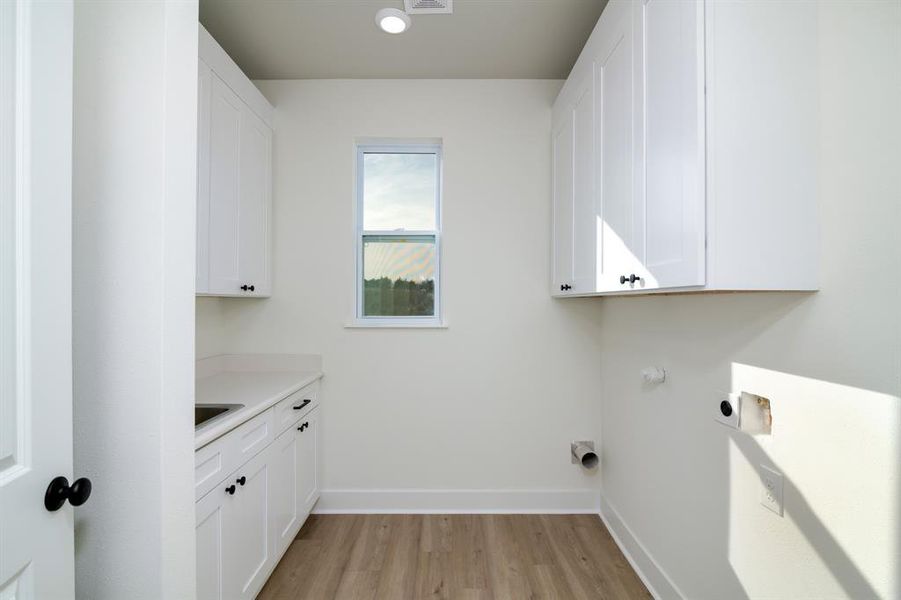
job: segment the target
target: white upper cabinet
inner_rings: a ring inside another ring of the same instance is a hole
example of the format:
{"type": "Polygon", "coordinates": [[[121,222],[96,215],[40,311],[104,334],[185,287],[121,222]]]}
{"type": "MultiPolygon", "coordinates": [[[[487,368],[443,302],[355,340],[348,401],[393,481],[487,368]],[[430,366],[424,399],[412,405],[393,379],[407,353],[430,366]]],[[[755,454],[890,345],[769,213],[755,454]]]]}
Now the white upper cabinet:
{"type": "Polygon", "coordinates": [[[649,287],[667,288],[705,285],[705,279],[704,110],[703,20],[704,4],[695,0],[648,0],[642,3],[641,20],[643,68],[644,187],[644,273],[649,287]]]}
{"type": "Polygon", "coordinates": [[[553,190],[553,253],[552,262],[553,268],[552,289],[557,285],[561,294],[572,288],[573,269],[573,110],[567,110],[561,115],[552,132],[553,190]]]}
{"type": "Polygon", "coordinates": [[[591,250],[596,244],[595,218],[598,212],[595,190],[596,171],[591,160],[594,142],[593,124],[594,120],[594,96],[593,73],[589,72],[580,82],[574,102],[568,107],[553,133],[554,189],[553,193],[555,238],[558,242],[554,249],[554,281],[560,292],[594,289],[595,284],[595,258],[591,250]]]}
{"type": "Polygon", "coordinates": [[[633,80],[635,60],[635,41],[633,37],[633,12],[631,2],[615,6],[599,24],[598,41],[593,58],[586,66],[593,67],[597,88],[596,112],[598,116],[596,134],[598,141],[596,155],[590,159],[598,170],[598,180],[600,211],[597,217],[598,241],[597,251],[598,274],[596,291],[621,290],[620,278],[625,274],[642,274],[644,231],[642,225],[642,209],[636,189],[635,164],[640,155],[640,138],[636,131],[636,113],[638,109],[638,91],[633,80]]]}
{"type": "Polygon", "coordinates": [[[272,137],[271,120],[272,107],[205,30],[201,26],[200,36],[198,136],[197,277],[197,294],[224,296],[268,296],[271,292],[270,237],[272,137]]]}
{"type": "Polygon", "coordinates": [[[737,3],[715,3],[690,0],[610,0],[555,103],[552,117],[554,200],[552,294],[557,295],[621,294],[662,291],[685,292],[724,290],[815,290],[817,286],[816,143],[816,4],[760,0],[737,3]],[[593,98],[592,109],[585,108],[586,97],[593,98]]]}

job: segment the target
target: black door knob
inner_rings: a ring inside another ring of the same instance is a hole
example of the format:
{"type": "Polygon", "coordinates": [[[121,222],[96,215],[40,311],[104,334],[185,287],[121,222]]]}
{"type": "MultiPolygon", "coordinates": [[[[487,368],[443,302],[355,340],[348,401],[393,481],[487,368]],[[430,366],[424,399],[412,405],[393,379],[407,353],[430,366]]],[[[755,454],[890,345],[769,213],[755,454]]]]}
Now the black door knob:
{"type": "Polygon", "coordinates": [[[244,284],[246,285],[242,285],[240,289],[244,291],[255,291],[255,286],[253,285],[248,285],[244,284]]]}
{"type": "Polygon", "coordinates": [[[225,492],[229,494],[230,495],[234,495],[234,494],[236,490],[236,486],[233,484],[225,488],[225,492]]]}
{"type": "Polygon", "coordinates": [[[242,475],[242,476],[236,479],[236,482],[242,486],[244,486],[246,482],[246,477],[242,475]]]}
{"type": "Polygon", "coordinates": [[[67,499],[72,506],[79,506],[85,503],[90,496],[92,489],[92,485],[90,480],[86,478],[78,478],[70,487],[66,477],[60,476],[53,479],[49,485],[45,493],[44,505],[47,510],[52,512],[58,510],[62,507],[67,499]]]}

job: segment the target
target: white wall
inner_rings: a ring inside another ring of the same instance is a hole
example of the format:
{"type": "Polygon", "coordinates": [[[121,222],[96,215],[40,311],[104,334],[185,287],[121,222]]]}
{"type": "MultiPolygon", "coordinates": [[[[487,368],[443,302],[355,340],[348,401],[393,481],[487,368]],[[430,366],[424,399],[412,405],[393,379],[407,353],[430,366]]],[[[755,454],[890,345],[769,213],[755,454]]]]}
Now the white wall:
{"type": "Polygon", "coordinates": [[[76,511],[76,595],[82,599],[177,599],[194,597],[193,369],[197,68],[197,1],[140,0],[126,3],[77,0],[75,4],[74,194],[73,261],[75,472],[94,481],[91,500],[76,511]]]}
{"type": "MultiPolygon", "coordinates": [[[[227,331],[221,350],[235,352],[322,353],[324,362],[324,490],[430,489],[578,490],[582,493],[539,496],[512,493],[490,501],[498,507],[562,508],[568,501],[588,510],[596,504],[597,477],[581,473],[569,460],[569,440],[596,438],[600,428],[597,301],[558,302],[546,294],[549,274],[550,106],[561,83],[554,81],[436,81],[261,81],[260,87],[276,107],[274,195],[274,286],[271,300],[222,300],[227,331]],[[354,292],[353,183],[354,139],[360,137],[443,138],[445,155],[443,266],[444,301],[448,330],[347,330],[354,292]]],[[[406,494],[380,499],[368,494],[325,494],[319,508],[416,507],[466,507],[480,500],[473,495],[415,498],[406,494]]],[[[198,302],[198,322],[216,321],[216,305],[198,302]]],[[[197,347],[216,347],[215,328],[210,328],[197,347]]]]}
{"type": "MultiPolygon", "coordinates": [[[[820,50],[819,167],[821,234],[821,291],[815,294],[755,294],[626,298],[604,301],[601,323],[603,396],[603,494],[609,505],[607,516],[640,558],[623,522],[686,598],[901,598],[901,399],[901,244],[897,233],[901,217],[901,39],[901,5],[897,2],[824,2],[819,5],[820,50]],[[773,436],[767,437],[733,433],[712,421],[714,391],[719,390],[759,392],[773,401],[773,436]],[[759,505],[759,464],[774,467],[785,475],[785,515],[782,519],[759,505]],[[669,380],[658,388],[643,388],[637,373],[647,364],[666,367],[669,380]]],[[[673,593],[668,582],[656,580],[659,593],[673,593]]]]}
{"type": "Polygon", "coordinates": [[[223,353],[225,348],[228,325],[224,316],[225,305],[233,300],[214,297],[203,297],[197,296],[195,304],[195,326],[196,330],[195,353],[197,360],[223,353]]]}

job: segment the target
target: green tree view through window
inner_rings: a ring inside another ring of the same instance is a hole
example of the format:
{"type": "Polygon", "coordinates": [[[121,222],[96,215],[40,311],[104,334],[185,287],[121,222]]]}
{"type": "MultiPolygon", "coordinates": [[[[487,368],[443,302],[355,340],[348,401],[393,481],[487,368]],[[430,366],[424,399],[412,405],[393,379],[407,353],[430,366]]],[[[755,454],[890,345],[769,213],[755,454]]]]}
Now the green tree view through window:
{"type": "Polygon", "coordinates": [[[439,210],[439,147],[423,145],[398,147],[359,147],[358,152],[358,167],[361,171],[358,205],[362,213],[358,219],[359,235],[360,286],[358,316],[363,317],[394,317],[427,318],[437,316],[439,210]]]}

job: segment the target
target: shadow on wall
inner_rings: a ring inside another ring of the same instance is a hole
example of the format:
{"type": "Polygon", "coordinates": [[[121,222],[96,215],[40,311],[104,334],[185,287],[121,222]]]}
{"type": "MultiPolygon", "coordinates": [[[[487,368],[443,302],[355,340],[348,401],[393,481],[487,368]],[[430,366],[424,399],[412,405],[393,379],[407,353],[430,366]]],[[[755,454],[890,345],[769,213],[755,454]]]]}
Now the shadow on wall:
{"type": "Polygon", "coordinates": [[[888,366],[890,358],[860,347],[878,324],[864,323],[865,331],[851,335],[842,322],[830,324],[825,316],[836,313],[833,299],[824,294],[764,294],[607,298],[602,309],[602,472],[604,501],[665,574],[659,590],[665,597],[706,598],[901,598],[901,400],[893,389],[888,394],[862,388],[857,382],[888,366]],[[773,434],[751,436],[714,422],[715,390],[756,393],[772,400],[773,434]],[[761,506],[761,465],[777,470],[784,478],[784,518],[761,506]],[[663,366],[667,372],[666,382],[653,386],[642,383],[637,373],[647,366],[663,366]],[[779,367],[792,373],[755,366],[779,367]]]}
{"type": "MultiPolygon", "coordinates": [[[[894,396],[732,362],[732,391],[748,390],[769,398],[773,406],[773,435],[752,435],[739,431],[729,432],[729,527],[725,551],[739,588],[745,590],[745,578],[757,579],[754,588],[759,590],[761,554],[774,561],[804,560],[811,549],[847,597],[857,599],[901,597],[901,576],[897,571],[901,548],[901,399],[894,396]],[[763,465],[783,474],[784,521],[773,518],[762,506],[747,506],[763,486],[752,477],[763,465]]],[[[805,570],[798,570],[798,588],[805,589],[805,570]]]]}

